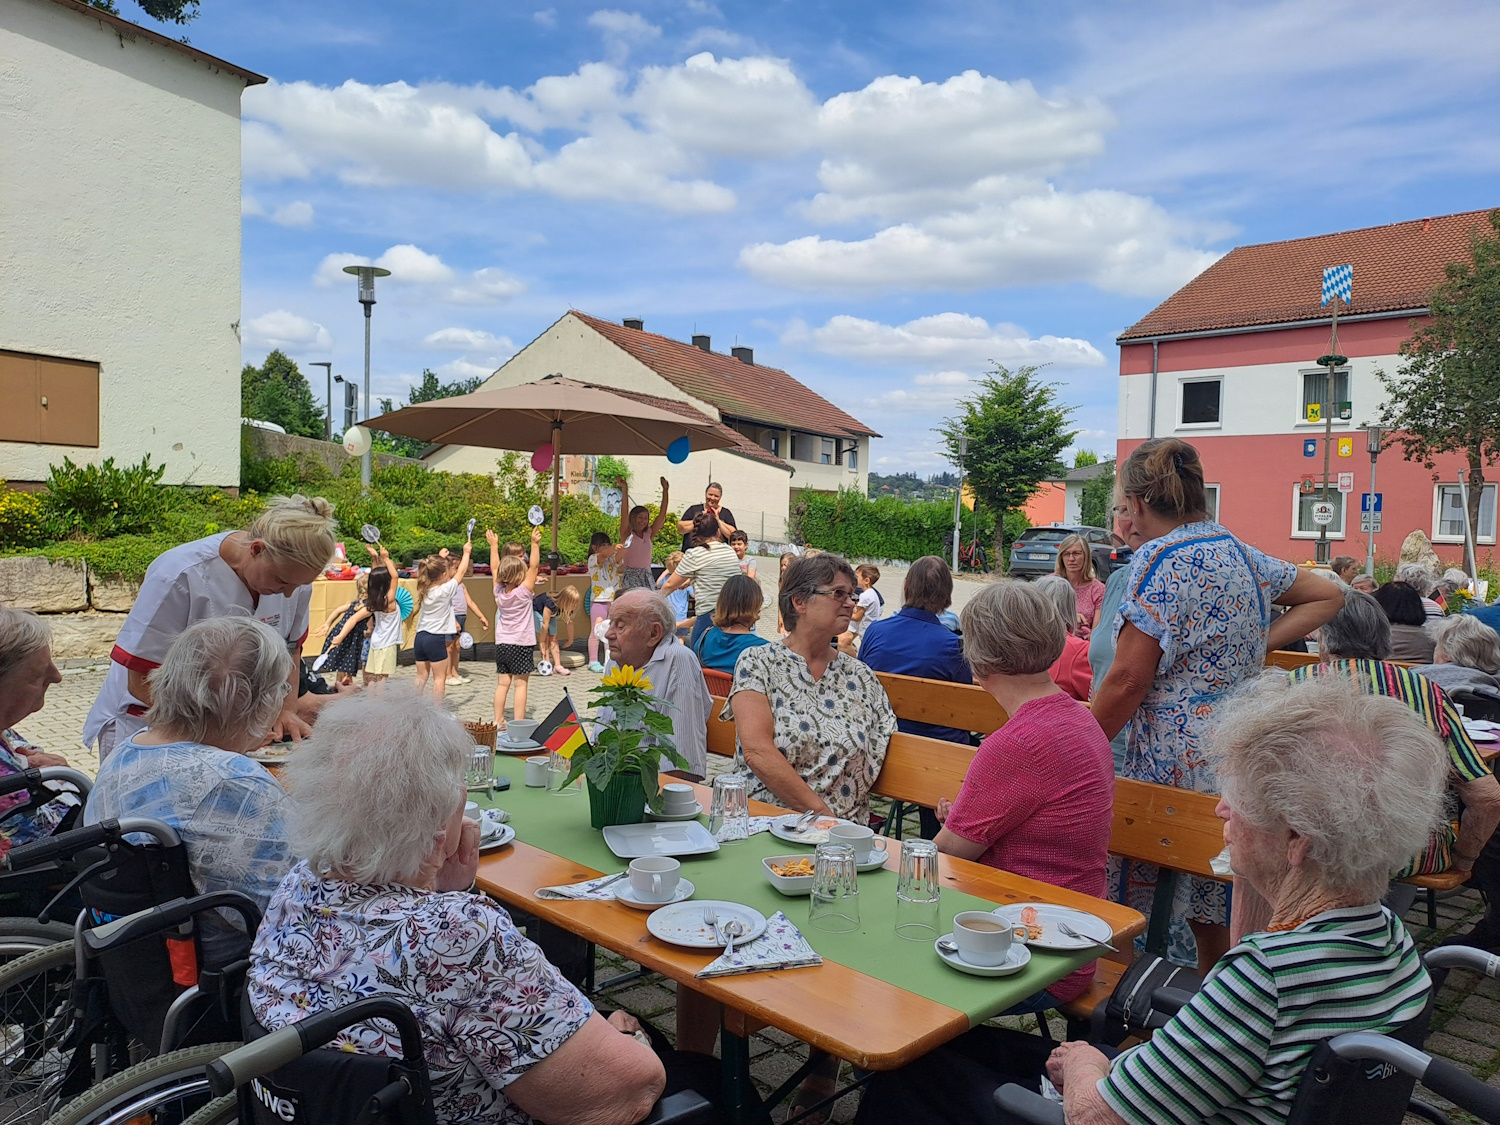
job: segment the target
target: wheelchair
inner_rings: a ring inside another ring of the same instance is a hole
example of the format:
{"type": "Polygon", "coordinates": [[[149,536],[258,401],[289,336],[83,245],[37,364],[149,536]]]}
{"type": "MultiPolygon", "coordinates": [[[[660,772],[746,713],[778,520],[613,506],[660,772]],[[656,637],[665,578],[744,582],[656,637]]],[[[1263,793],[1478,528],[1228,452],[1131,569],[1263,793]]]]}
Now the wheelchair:
{"type": "MultiPolygon", "coordinates": [[[[77,903],[60,911],[61,903],[48,911],[46,905],[76,874],[76,865],[68,860],[36,865],[25,870],[0,870],[0,965],[47,945],[72,939],[72,925],[77,903]]],[[[66,782],[76,790],[80,803],[59,826],[58,836],[77,827],[93,784],[85,774],[69,768],[50,767],[30,769],[0,778],[0,798],[25,790],[28,800],[5,813],[5,821],[29,812],[59,796],[53,785],[66,782]]]]}
{"type": "MultiPolygon", "coordinates": [[[[1412,1094],[1418,1081],[1459,1108],[1492,1125],[1500,1125],[1500,1092],[1453,1064],[1422,1052],[1432,1005],[1431,999],[1421,1015],[1391,1035],[1351,1031],[1319,1042],[1303,1072],[1286,1125],[1400,1125],[1408,1114],[1437,1125],[1455,1125],[1444,1112],[1412,1094]]],[[[1008,1083],[995,1091],[995,1102],[1002,1114],[1030,1125],[1065,1125],[1063,1106],[1023,1087],[1008,1083]]],[[[1500,958],[1478,949],[1457,946],[1436,948],[1423,957],[1428,968],[1461,968],[1493,977],[1500,976],[1500,958]]],[[[1157,1010],[1174,1010],[1191,999],[1189,994],[1162,988],[1152,998],[1157,1010]]]]}

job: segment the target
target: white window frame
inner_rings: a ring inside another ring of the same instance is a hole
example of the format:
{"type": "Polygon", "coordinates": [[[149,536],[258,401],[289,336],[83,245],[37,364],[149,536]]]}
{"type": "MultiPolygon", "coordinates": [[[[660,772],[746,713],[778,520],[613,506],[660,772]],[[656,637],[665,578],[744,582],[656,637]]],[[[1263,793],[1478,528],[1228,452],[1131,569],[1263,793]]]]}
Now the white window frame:
{"type": "Polygon", "coordinates": [[[1206,496],[1210,491],[1213,495],[1213,506],[1208,515],[1211,522],[1222,523],[1221,514],[1222,492],[1220,484],[1214,483],[1205,483],[1204,487],[1206,496]]]}
{"type": "Polygon", "coordinates": [[[1221,375],[1185,377],[1178,380],[1177,400],[1176,407],[1177,429],[1193,431],[1222,429],[1225,410],[1224,377],[1221,375]],[[1219,420],[1212,422],[1183,422],[1184,397],[1184,387],[1189,384],[1208,383],[1219,383],[1219,420]]]}
{"type": "MultiPolygon", "coordinates": [[[[1438,482],[1433,485],[1433,508],[1431,542],[1438,543],[1461,544],[1465,541],[1462,533],[1455,536],[1439,534],[1441,526],[1441,500],[1444,489],[1458,490],[1458,481],[1438,482]]],[[[1497,509],[1495,518],[1492,522],[1492,533],[1487,536],[1479,535],[1479,528],[1475,529],[1475,545],[1495,545],[1497,541],[1494,525],[1500,523],[1500,510],[1497,509]]],[[[1494,503],[1500,505],[1500,489],[1495,482],[1486,481],[1482,488],[1495,498],[1494,503]]]]}
{"type": "MultiPolygon", "coordinates": [[[[1302,494],[1300,483],[1292,485],[1291,530],[1291,538],[1303,540],[1316,540],[1320,538],[1320,529],[1315,525],[1312,531],[1303,531],[1298,529],[1298,519],[1302,494]]],[[[1349,493],[1331,492],[1330,498],[1337,497],[1337,501],[1341,506],[1340,531],[1336,532],[1330,528],[1327,538],[1331,541],[1343,541],[1348,535],[1349,493]]]]}
{"type": "MultiPolygon", "coordinates": [[[[1298,409],[1302,407],[1303,386],[1307,375],[1326,375],[1327,368],[1315,367],[1299,369],[1296,389],[1298,409]]],[[[1309,422],[1304,416],[1296,418],[1295,427],[1303,429],[1324,429],[1324,421],[1309,422]]],[[[1346,367],[1335,369],[1335,375],[1344,374],[1348,377],[1351,407],[1354,401],[1354,382],[1352,370],[1346,367]]],[[[1350,419],[1341,419],[1335,416],[1332,420],[1332,428],[1337,429],[1346,429],[1354,427],[1352,407],[1350,419]]]]}

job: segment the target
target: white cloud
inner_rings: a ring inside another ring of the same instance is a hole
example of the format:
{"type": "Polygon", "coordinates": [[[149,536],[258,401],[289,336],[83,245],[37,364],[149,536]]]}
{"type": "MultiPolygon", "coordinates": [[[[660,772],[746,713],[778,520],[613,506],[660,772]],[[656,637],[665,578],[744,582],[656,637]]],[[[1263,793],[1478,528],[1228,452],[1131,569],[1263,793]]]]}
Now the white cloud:
{"type": "Polygon", "coordinates": [[[445,382],[476,377],[487,380],[508,356],[504,356],[487,363],[475,363],[464,357],[440,366],[434,370],[445,382]]]}
{"type": "Polygon", "coordinates": [[[690,51],[696,51],[708,48],[715,48],[723,50],[739,50],[748,46],[749,40],[744,36],[726,29],[710,27],[696,29],[684,42],[684,48],[690,51]]]}
{"type": "Polygon", "coordinates": [[[241,195],[241,213],[242,217],[249,216],[259,216],[264,214],[261,204],[252,196],[246,195],[241,195]]]}
{"type": "Polygon", "coordinates": [[[431,333],[422,341],[429,346],[463,352],[500,352],[513,353],[515,349],[512,341],[507,337],[497,337],[487,331],[456,327],[448,327],[431,333]]]}
{"type": "MultiPolygon", "coordinates": [[[[1046,335],[1034,339],[1015,324],[989,324],[982,318],[953,311],[919,318],[897,326],[840,314],[815,330],[794,324],[782,338],[787,343],[805,342],[818,352],[869,362],[890,364],[937,363],[964,364],[977,368],[994,361],[1005,365],[1054,363],[1071,366],[1099,366],[1105,362],[1100,352],[1086,340],[1046,335]]],[[[917,384],[931,386],[953,381],[951,376],[967,380],[960,371],[917,376],[917,384]]]]}
{"type": "Polygon", "coordinates": [[[328,351],[332,346],[331,336],[322,325],[284,309],[277,309],[245,322],[242,330],[244,345],[249,346],[320,351],[328,351]]]}
{"type": "Polygon", "coordinates": [[[293,201],[279,208],[270,214],[270,218],[272,222],[283,226],[304,228],[312,226],[314,210],[310,203],[303,201],[293,201]]]}
{"type": "Polygon", "coordinates": [[[461,305],[494,305],[526,292],[525,283],[497,267],[486,267],[463,276],[436,256],[408,243],[390,247],[376,259],[349,253],[334,253],[324,256],[313,277],[314,284],[324,287],[350,284],[351,278],[342,271],[348,265],[372,265],[391,270],[391,277],[377,280],[377,295],[380,286],[393,284],[414,286],[424,290],[440,302],[461,305]]]}
{"type": "Polygon", "coordinates": [[[555,9],[550,8],[548,9],[534,11],[531,18],[540,26],[550,29],[557,27],[557,15],[555,9]]]}
{"type": "Polygon", "coordinates": [[[588,25],[608,35],[639,40],[655,39],[661,37],[661,27],[652,24],[638,13],[607,9],[594,11],[586,21],[588,25]]]}
{"type": "Polygon", "coordinates": [[[935,371],[916,376],[905,386],[897,387],[865,399],[865,406],[876,411],[904,417],[903,432],[909,426],[911,414],[947,411],[974,386],[974,380],[968,373],[961,371],[935,371]]]}
{"type": "Polygon", "coordinates": [[[720,60],[704,51],[673,67],[644,68],[629,105],[650,129],[688,150],[725,155],[779,157],[799,152],[813,144],[817,102],[786,59],[760,57],[720,60]]]}

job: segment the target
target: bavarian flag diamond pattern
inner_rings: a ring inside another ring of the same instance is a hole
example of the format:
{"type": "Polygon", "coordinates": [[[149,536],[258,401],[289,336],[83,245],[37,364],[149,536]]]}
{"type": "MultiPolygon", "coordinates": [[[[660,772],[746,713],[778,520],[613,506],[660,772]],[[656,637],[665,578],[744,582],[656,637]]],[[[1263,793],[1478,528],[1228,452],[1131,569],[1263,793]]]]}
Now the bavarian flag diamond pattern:
{"type": "Polygon", "coordinates": [[[1341,297],[1346,304],[1352,303],[1352,264],[1330,267],[1325,267],[1322,274],[1322,283],[1321,304],[1326,307],[1334,296],[1341,297]]]}

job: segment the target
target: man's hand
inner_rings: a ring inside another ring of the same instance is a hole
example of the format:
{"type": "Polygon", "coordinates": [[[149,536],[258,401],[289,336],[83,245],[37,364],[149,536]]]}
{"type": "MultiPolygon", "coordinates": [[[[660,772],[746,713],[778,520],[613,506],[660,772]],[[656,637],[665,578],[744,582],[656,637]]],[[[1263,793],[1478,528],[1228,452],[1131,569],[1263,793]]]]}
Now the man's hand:
{"type": "Polygon", "coordinates": [[[616,1010],[607,1017],[607,1022],[613,1027],[625,1034],[629,1035],[644,1029],[638,1019],[631,1014],[623,1010],[616,1010]]]}
{"type": "Polygon", "coordinates": [[[295,699],[290,704],[284,708],[272,725],[269,739],[274,742],[281,741],[288,735],[294,743],[310,736],[313,728],[295,710],[295,699]]]}
{"type": "Polygon", "coordinates": [[[480,828],[478,822],[463,817],[459,846],[439,870],[435,882],[435,890],[440,891],[463,891],[472,886],[476,878],[479,855],[480,828]]]}

